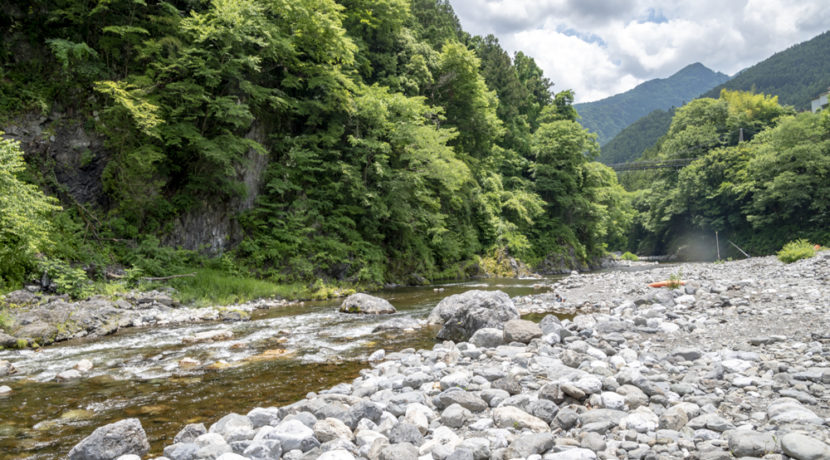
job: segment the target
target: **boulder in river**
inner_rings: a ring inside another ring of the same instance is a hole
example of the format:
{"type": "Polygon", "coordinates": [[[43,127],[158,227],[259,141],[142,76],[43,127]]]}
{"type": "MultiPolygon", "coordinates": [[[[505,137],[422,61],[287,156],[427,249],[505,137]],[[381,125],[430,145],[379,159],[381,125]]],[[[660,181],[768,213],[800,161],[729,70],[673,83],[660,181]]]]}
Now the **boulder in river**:
{"type": "Polygon", "coordinates": [[[452,340],[458,342],[468,340],[478,330],[482,328],[501,328],[504,323],[510,320],[519,318],[519,313],[510,297],[502,291],[490,291],[472,290],[463,293],[449,296],[443,299],[431,312],[427,321],[431,324],[444,324],[436,336],[440,339],[452,340]]]}
{"type": "Polygon", "coordinates": [[[348,313],[371,314],[391,314],[397,311],[387,300],[377,297],[362,293],[357,293],[349,296],[343,301],[339,310],[341,312],[348,313]]]}
{"type": "Polygon", "coordinates": [[[150,446],[145,432],[139,420],[135,418],[128,418],[96,429],[91,435],[84,439],[72,448],[67,457],[70,460],[111,460],[123,455],[132,454],[143,456],[149,451],[150,446]]]}

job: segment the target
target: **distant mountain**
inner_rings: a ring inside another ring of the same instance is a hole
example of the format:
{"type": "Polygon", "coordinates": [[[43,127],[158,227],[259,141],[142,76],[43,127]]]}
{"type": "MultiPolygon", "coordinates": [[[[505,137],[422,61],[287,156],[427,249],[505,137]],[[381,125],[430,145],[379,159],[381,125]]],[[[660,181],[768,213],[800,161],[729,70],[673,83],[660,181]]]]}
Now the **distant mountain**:
{"type": "Polygon", "coordinates": [[[672,107],[680,106],[712,88],[727,81],[729,77],[722,73],[713,71],[702,64],[696,63],[684,68],[666,79],[656,79],[645,82],[626,92],[594,102],[575,104],[576,109],[582,118],[581,122],[584,127],[598,134],[599,145],[604,145],[627,126],[656,109],[668,110],[672,107]]]}
{"type": "Polygon", "coordinates": [[[780,103],[793,106],[798,110],[809,110],[811,101],[830,87],[830,31],[819,35],[808,41],[798,44],[778,53],[763,61],[740,72],[732,79],[703,94],[703,97],[718,97],[721,89],[752,91],[772,95],[778,95],[780,103]]]}
{"type": "Polygon", "coordinates": [[[641,118],[621,131],[610,141],[602,147],[599,161],[606,164],[623,163],[635,160],[640,157],[645,150],[655,144],[659,138],[668,132],[675,111],[673,107],[668,111],[658,109],[641,118]]]}

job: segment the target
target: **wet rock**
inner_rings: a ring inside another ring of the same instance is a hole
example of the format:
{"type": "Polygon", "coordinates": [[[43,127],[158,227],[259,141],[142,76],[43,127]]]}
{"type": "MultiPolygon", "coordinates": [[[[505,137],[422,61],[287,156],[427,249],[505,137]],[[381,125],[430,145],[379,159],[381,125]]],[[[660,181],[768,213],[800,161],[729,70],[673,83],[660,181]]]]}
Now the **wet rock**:
{"type": "Polygon", "coordinates": [[[195,441],[195,439],[202,435],[207,433],[207,430],[204,424],[200,423],[196,424],[189,424],[184,427],[174,438],[174,443],[187,443],[195,441]]]}
{"type": "Polygon", "coordinates": [[[93,433],[74,446],[67,456],[69,460],[109,460],[126,454],[145,455],[149,450],[150,446],[146,435],[138,419],[130,418],[97,428],[93,433]]]}
{"type": "Polygon", "coordinates": [[[357,293],[349,296],[342,302],[339,311],[346,313],[373,314],[388,314],[395,313],[396,309],[386,300],[381,298],[362,293],[357,293]]]}
{"type": "Polygon", "coordinates": [[[182,342],[186,344],[201,343],[209,343],[217,341],[228,340],[233,338],[233,331],[226,329],[220,329],[216,330],[213,330],[201,332],[190,336],[183,337],[182,342]]]}
{"type": "Polygon", "coordinates": [[[86,359],[81,359],[74,365],[74,369],[82,373],[86,373],[92,370],[94,366],[93,365],[93,364],[90,360],[86,359]]]}
{"type": "Polygon", "coordinates": [[[58,381],[67,381],[74,380],[78,379],[82,377],[81,373],[78,370],[72,369],[63,371],[56,375],[55,379],[58,381]]]}
{"type": "Polygon", "coordinates": [[[5,377],[9,375],[16,374],[17,370],[13,364],[8,361],[4,360],[0,360],[0,377],[5,377]]]}
{"type": "Polygon", "coordinates": [[[202,363],[194,358],[186,357],[179,360],[178,364],[180,368],[187,369],[193,368],[201,365],[202,363]]]}
{"type": "Polygon", "coordinates": [[[374,333],[392,331],[414,331],[422,326],[422,322],[412,318],[393,318],[378,325],[371,331],[374,333]]]}
{"type": "Polygon", "coordinates": [[[467,340],[478,330],[482,328],[500,328],[505,322],[519,317],[519,313],[509,296],[501,291],[486,291],[472,290],[464,293],[446,297],[433,309],[427,320],[429,324],[442,324],[443,326],[436,336],[440,339],[451,340],[458,342],[467,340]]]}

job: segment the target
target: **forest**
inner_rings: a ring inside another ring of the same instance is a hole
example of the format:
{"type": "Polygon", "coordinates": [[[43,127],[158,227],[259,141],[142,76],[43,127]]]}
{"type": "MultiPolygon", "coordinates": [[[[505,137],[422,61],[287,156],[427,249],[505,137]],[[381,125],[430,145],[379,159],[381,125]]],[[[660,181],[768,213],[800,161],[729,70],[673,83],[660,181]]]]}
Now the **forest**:
{"type": "Polygon", "coordinates": [[[772,254],[790,240],[802,239],[825,245],[830,238],[830,112],[796,112],[793,107],[780,105],[777,97],[740,91],[722,90],[718,98],[699,98],[676,110],[667,134],[642,155],[644,160],[691,158],[693,162],[679,170],[641,171],[627,174],[620,179],[633,194],[631,198],[637,213],[629,239],[630,249],[642,253],[676,253],[683,245],[698,252],[687,256],[703,259],[715,257],[714,233],[719,232],[723,254],[745,257],[726,242],[731,242],[754,256],[772,254]],[[709,240],[704,250],[700,248],[702,240],[709,240]]]}
{"type": "MultiPolygon", "coordinates": [[[[231,278],[253,278],[277,285],[297,285],[329,295],[326,285],[377,287],[392,283],[416,284],[496,273],[509,256],[543,273],[590,267],[611,250],[634,250],[642,254],[673,252],[685,234],[721,232],[756,255],[771,253],[796,236],[826,243],[830,226],[830,116],[798,113],[772,96],[735,91],[693,101],[675,111],[668,132],[643,158],[695,158],[681,171],[630,173],[623,177],[627,192],[611,169],[593,160],[601,153],[595,135],[582,128],[569,89],[557,91],[532,58],[519,51],[510,56],[493,36],[477,37],[464,32],[447,0],[317,0],[109,1],[45,0],[5,2],[0,11],[0,124],[7,132],[0,143],[0,290],[9,291],[31,281],[50,278],[58,290],[79,298],[98,290],[109,277],[136,283],[144,277],[198,272],[201,285],[226,286],[231,278]]],[[[249,283],[239,290],[259,292],[249,283]]]]}
{"type": "Polygon", "coordinates": [[[596,139],[578,124],[571,91],[556,91],[532,58],[520,52],[510,56],[493,36],[479,37],[464,33],[447,0],[317,0],[109,1],[45,0],[5,2],[0,17],[0,126],[7,126],[0,157],[0,288],[8,290],[46,274],[75,296],[88,295],[89,280],[101,282],[114,266],[126,280],[201,269],[260,278],[275,283],[346,283],[375,286],[479,275],[482,259],[510,255],[535,266],[584,267],[624,241],[634,211],[613,171],[594,160],[599,150],[596,139]],[[53,146],[28,152],[21,142],[40,146],[69,128],[101,141],[68,146],[69,173],[53,146]],[[98,193],[81,193],[61,178],[69,174],[98,186],[98,193]],[[39,135],[27,140],[19,126],[32,117],[40,120],[39,135]]]}

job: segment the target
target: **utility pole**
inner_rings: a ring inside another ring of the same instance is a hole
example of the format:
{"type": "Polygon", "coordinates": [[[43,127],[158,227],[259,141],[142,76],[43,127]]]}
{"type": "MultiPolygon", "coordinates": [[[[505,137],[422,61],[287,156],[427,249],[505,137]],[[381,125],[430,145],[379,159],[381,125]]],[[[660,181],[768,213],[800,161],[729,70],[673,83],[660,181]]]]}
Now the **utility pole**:
{"type": "Polygon", "coordinates": [[[720,255],[719,246],[718,231],[715,231],[716,240],[717,256],[717,260],[719,260],[721,259],[720,255]]]}
{"type": "Polygon", "coordinates": [[[744,141],[744,136],[743,129],[741,126],[739,133],[739,143],[745,142],[744,141]]]}

